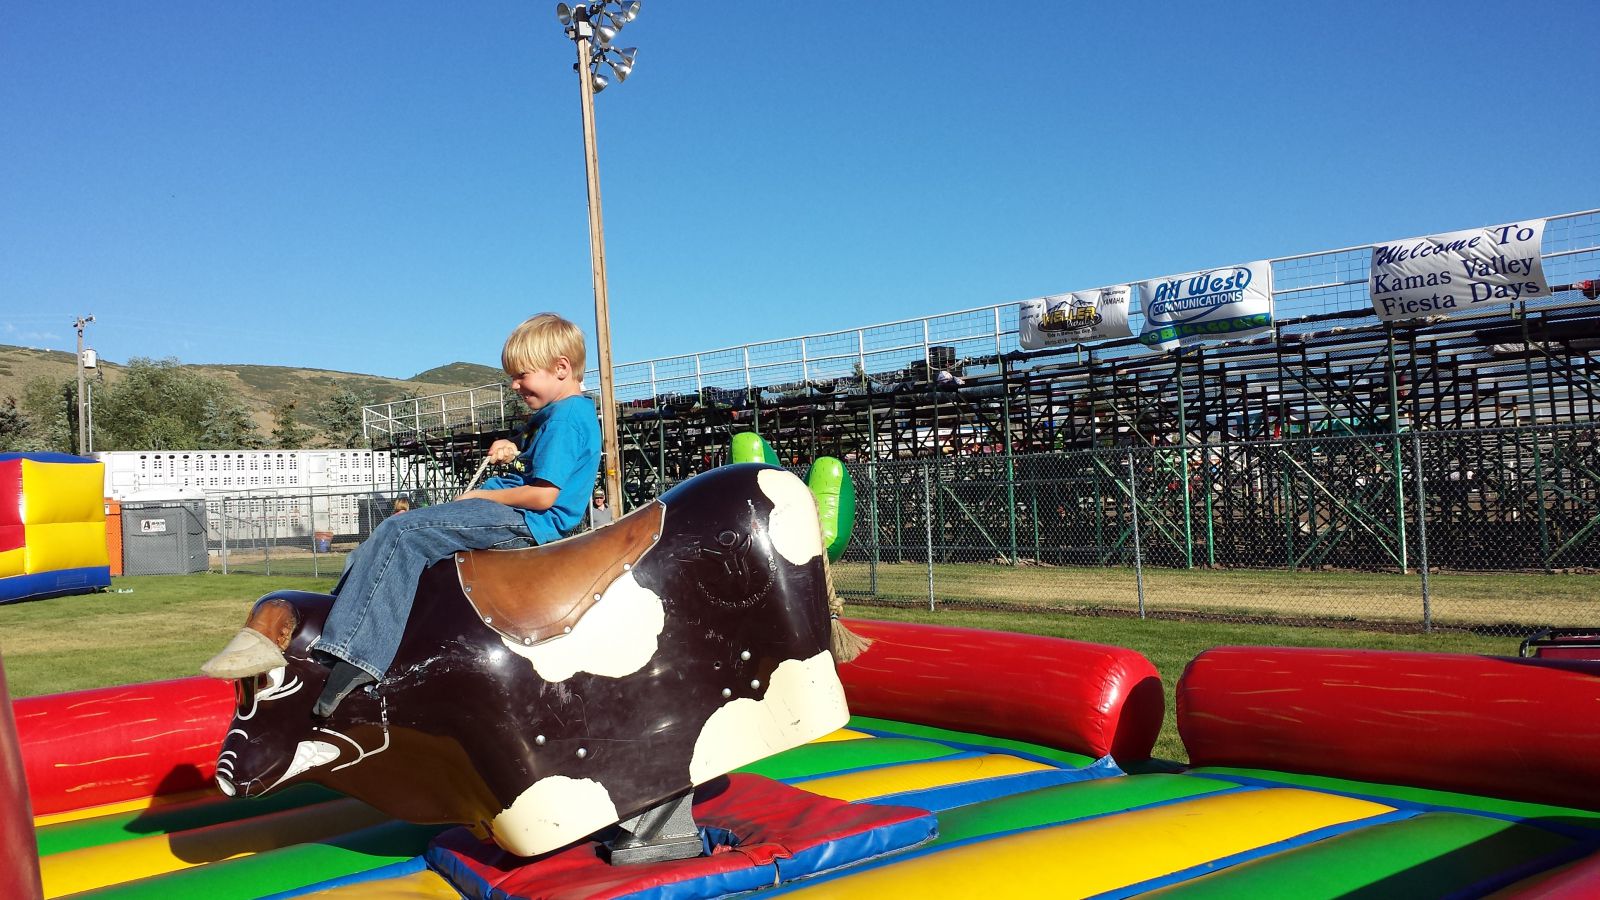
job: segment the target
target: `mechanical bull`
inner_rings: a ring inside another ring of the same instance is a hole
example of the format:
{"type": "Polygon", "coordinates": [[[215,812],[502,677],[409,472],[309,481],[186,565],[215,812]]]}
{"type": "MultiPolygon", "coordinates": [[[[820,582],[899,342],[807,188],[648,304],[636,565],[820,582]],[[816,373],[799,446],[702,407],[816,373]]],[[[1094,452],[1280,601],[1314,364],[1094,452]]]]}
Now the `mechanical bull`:
{"type": "Polygon", "coordinates": [[[739,766],[814,739],[844,725],[849,714],[829,650],[828,576],[815,502],[803,482],[781,469],[752,464],[722,467],[696,477],[607,528],[526,550],[461,552],[426,569],[395,662],[382,682],[349,695],[329,719],[314,719],[310,710],[329,672],[309,652],[334,598],[302,592],[274,592],[255,604],[248,625],[277,643],[288,665],[237,683],[237,711],[218,758],[217,781],[229,795],[257,796],[299,782],[319,782],[413,823],[467,823],[511,853],[529,856],[555,849],[671,800],[739,766]]]}

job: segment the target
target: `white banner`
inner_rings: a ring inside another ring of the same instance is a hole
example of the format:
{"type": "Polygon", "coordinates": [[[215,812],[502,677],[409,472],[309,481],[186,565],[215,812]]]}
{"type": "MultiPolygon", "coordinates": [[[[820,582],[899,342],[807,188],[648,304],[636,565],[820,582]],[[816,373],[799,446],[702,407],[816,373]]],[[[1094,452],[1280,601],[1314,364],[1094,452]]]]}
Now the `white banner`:
{"type": "Polygon", "coordinates": [[[1131,290],[1126,284],[1023,301],[1019,305],[1019,342],[1023,350],[1035,350],[1131,336],[1132,332],[1129,323],[1129,302],[1131,290]]]}
{"type": "Polygon", "coordinates": [[[1225,340],[1253,335],[1271,329],[1273,318],[1272,275],[1270,261],[1257,262],[1141,282],[1140,287],[1145,319],[1140,341],[1155,350],[1168,351],[1206,340],[1225,340]]]}
{"type": "Polygon", "coordinates": [[[1443,316],[1493,305],[1543,297],[1550,294],[1542,269],[1541,250],[1545,220],[1541,219],[1409,239],[1373,246],[1368,288],[1376,314],[1385,321],[1424,316],[1443,316]]]}

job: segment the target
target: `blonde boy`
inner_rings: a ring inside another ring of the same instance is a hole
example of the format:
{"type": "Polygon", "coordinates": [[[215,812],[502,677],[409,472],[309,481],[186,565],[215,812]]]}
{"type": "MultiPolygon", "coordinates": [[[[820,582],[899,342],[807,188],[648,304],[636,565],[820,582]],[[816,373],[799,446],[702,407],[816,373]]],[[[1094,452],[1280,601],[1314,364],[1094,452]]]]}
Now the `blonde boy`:
{"type": "MultiPolygon", "coordinates": [[[[499,476],[449,502],[386,518],[361,546],[334,591],[337,598],[313,651],[331,670],[312,714],[325,718],[352,689],[382,680],[396,653],[410,613],[419,576],[427,566],[462,549],[509,548],[556,541],[577,528],[585,515],[599,463],[600,441],[595,404],[581,393],[585,350],[582,330],[555,314],[541,312],[520,324],[505,341],[501,362],[515,392],[533,413],[512,440],[496,440],[488,450],[491,461],[513,464],[509,475],[499,476]]],[[[201,671],[222,679],[248,677],[286,663],[271,641],[251,639],[247,628],[201,671]]]]}

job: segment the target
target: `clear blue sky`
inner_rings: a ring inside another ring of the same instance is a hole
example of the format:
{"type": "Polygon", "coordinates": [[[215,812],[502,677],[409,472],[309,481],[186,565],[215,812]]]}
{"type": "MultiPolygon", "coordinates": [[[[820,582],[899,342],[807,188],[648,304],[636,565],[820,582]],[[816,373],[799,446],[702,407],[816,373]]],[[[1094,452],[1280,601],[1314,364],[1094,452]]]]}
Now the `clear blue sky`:
{"type": "MultiPolygon", "coordinates": [[[[882,3],[647,0],[620,43],[641,48],[634,77],[597,97],[616,359],[621,362],[861,325],[1256,259],[1600,206],[1599,2],[1503,3],[882,3]]],[[[553,18],[554,2],[127,3],[7,0],[0,20],[0,342],[71,350],[73,315],[95,313],[89,341],[102,355],[319,367],[403,377],[458,359],[495,365],[504,332],[531,312],[552,308],[593,331],[582,154],[573,48],[553,18]]]]}

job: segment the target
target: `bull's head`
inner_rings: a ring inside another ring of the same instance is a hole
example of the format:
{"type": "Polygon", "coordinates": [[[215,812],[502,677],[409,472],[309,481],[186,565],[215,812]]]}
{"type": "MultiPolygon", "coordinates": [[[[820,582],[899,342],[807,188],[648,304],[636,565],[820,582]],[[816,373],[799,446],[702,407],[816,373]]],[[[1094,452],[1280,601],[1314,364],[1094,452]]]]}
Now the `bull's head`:
{"type": "Polygon", "coordinates": [[[218,763],[222,788],[248,797],[305,780],[341,790],[401,819],[472,824],[517,855],[543,853],[656,805],[720,774],[840,727],[848,716],[828,652],[827,577],[814,501],[798,478],[769,466],[741,464],[699,475],[608,528],[527,551],[465,551],[426,569],[395,661],[383,682],[349,695],[326,721],[310,713],[329,672],[310,652],[333,598],[297,592],[272,593],[256,604],[248,627],[280,649],[284,665],[238,682],[238,709],[218,763]]]}

